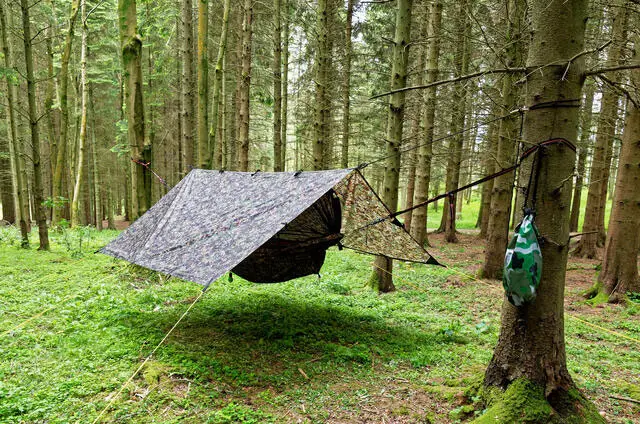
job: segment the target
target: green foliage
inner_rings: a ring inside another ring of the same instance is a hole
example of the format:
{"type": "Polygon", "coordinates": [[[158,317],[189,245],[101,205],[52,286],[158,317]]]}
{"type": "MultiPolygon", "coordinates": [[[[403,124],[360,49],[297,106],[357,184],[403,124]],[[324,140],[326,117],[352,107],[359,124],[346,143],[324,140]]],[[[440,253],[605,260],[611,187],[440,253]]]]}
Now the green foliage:
{"type": "Polygon", "coordinates": [[[269,415],[252,409],[243,405],[239,405],[232,402],[215,413],[207,422],[213,424],[233,424],[237,423],[248,424],[271,423],[275,422],[275,419],[269,415]]]}

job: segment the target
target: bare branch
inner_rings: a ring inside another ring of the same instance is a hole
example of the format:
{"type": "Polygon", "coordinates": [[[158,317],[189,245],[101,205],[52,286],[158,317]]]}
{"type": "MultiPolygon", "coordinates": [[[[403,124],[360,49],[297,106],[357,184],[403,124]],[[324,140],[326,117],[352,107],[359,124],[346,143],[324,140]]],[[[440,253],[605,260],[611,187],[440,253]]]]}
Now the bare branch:
{"type": "Polygon", "coordinates": [[[382,97],[388,96],[396,93],[429,88],[437,86],[461,81],[486,75],[506,73],[520,73],[525,72],[528,70],[522,66],[517,68],[508,68],[488,70],[481,71],[446,80],[435,81],[435,82],[424,85],[412,86],[399,89],[375,95],[369,98],[369,100],[373,100],[382,97]]]}
{"type": "Polygon", "coordinates": [[[634,69],[640,68],[640,63],[629,63],[617,66],[609,67],[598,68],[584,72],[585,76],[591,76],[598,75],[610,72],[617,72],[615,71],[634,69]]]}

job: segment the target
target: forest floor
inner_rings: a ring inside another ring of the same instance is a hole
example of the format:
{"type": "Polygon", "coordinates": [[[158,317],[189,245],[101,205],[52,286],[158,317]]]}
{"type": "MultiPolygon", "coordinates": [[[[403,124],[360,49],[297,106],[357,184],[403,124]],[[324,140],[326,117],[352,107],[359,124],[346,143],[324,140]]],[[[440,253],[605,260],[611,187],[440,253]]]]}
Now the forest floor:
{"type": "MultiPolygon", "coordinates": [[[[223,422],[442,423],[464,422],[483,412],[466,409],[465,388],[482,376],[497,340],[503,294],[500,282],[475,280],[462,274],[475,275],[482,262],[483,246],[475,235],[461,234],[460,244],[445,244],[439,236],[430,235],[433,255],[452,269],[400,263],[395,268],[397,291],[380,296],[366,287],[372,257],[330,249],[321,277],[308,277],[276,285],[255,285],[236,277],[231,283],[226,277],[214,283],[133,381],[126,387],[103,418],[105,422],[223,422]]],[[[139,268],[94,252],[118,234],[114,231],[80,230],[52,232],[52,252],[19,249],[15,230],[0,228],[0,422],[92,422],[202,290],[200,286],[139,268]]],[[[579,386],[611,423],[640,423],[640,405],[610,397],[640,398],[640,299],[634,298],[632,306],[591,305],[580,296],[595,278],[598,261],[570,259],[565,300],[567,357],[570,372],[579,386]]]]}

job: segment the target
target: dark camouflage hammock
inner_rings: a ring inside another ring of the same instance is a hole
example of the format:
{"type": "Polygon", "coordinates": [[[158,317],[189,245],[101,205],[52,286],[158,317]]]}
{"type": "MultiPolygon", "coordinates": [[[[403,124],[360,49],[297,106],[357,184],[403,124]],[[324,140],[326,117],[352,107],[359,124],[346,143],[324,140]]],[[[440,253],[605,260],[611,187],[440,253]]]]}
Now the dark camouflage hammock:
{"type": "Polygon", "coordinates": [[[360,252],[420,263],[439,264],[409,234],[385,206],[357,169],[304,172],[256,173],[197,170],[191,172],[141,217],[100,252],[206,286],[230,270],[247,280],[259,283],[273,283],[318,273],[324,262],[326,250],[332,246],[346,247],[360,252]]]}

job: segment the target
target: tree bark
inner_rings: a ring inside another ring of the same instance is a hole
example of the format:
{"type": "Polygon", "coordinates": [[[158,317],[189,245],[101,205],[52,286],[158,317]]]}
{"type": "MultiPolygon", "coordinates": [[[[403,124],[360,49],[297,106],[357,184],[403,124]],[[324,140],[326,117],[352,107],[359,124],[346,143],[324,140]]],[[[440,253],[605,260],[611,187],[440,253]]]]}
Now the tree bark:
{"type": "Polygon", "coordinates": [[[345,29],[345,41],[344,54],[342,92],[342,103],[343,114],[342,125],[341,168],[348,168],[349,160],[350,117],[350,89],[351,75],[352,53],[352,27],[353,13],[356,0],[347,0],[346,20],[345,29]]]}
{"type": "Polygon", "coordinates": [[[131,219],[135,220],[144,213],[150,206],[151,192],[149,170],[140,163],[148,163],[151,147],[145,139],[145,129],[142,73],[141,69],[142,41],[137,31],[137,23],[136,4],[135,0],[118,0],[119,26],[120,32],[127,118],[128,126],[128,137],[131,159],[130,163],[131,177],[131,219]]]}
{"type": "MultiPolygon", "coordinates": [[[[480,238],[486,239],[488,231],[488,225],[491,212],[491,194],[493,190],[494,180],[492,179],[482,184],[481,205],[479,215],[480,238]]],[[[492,122],[488,127],[486,136],[485,167],[485,175],[490,175],[496,172],[496,163],[498,143],[496,139],[496,132],[500,125],[496,122],[492,122]]]]}
{"type": "Polygon", "coordinates": [[[274,50],[272,67],[273,81],[273,97],[274,101],[273,108],[273,138],[274,160],[274,171],[279,172],[284,170],[282,154],[282,45],[281,34],[282,30],[281,17],[281,0],[274,0],[274,50]]]}
{"type": "Polygon", "coordinates": [[[577,174],[573,196],[570,220],[570,232],[574,232],[578,231],[578,225],[580,213],[581,199],[587,155],[591,133],[591,127],[593,103],[595,90],[593,84],[587,84],[585,91],[583,108],[581,112],[580,139],[578,146],[579,152],[577,164],[577,174]]]}
{"type": "MultiPolygon", "coordinates": [[[[452,97],[453,108],[450,133],[452,136],[449,143],[449,157],[447,165],[446,182],[446,191],[450,192],[458,187],[459,183],[462,152],[464,137],[460,132],[464,127],[466,119],[465,113],[467,97],[467,92],[463,85],[458,83],[455,87],[452,97]]],[[[459,4],[459,17],[457,21],[456,38],[456,49],[454,57],[455,75],[460,76],[468,73],[470,54],[470,26],[467,15],[468,0],[461,0],[459,4]]],[[[456,207],[457,195],[453,194],[445,199],[440,228],[445,234],[445,240],[450,243],[457,243],[455,211],[456,207]]]]}
{"type": "Polygon", "coordinates": [[[318,0],[316,30],[317,38],[315,72],[315,98],[313,132],[313,170],[319,170],[324,169],[326,161],[325,155],[329,141],[327,139],[329,123],[327,121],[329,114],[330,103],[328,97],[328,89],[330,68],[329,61],[329,16],[330,12],[329,5],[329,0],[318,0]]]}
{"type": "Polygon", "coordinates": [[[194,101],[193,40],[193,7],[192,0],[182,0],[182,35],[183,39],[182,48],[182,109],[181,113],[182,141],[182,173],[184,177],[194,166],[194,101]]]}
{"type": "Polygon", "coordinates": [[[226,49],[228,34],[229,15],[230,5],[230,0],[224,0],[222,22],[220,39],[214,73],[214,81],[212,103],[211,126],[209,132],[209,143],[212,155],[211,162],[213,169],[220,169],[222,166],[222,157],[219,146],[223,144],[221,139],[219,144],[216,141],[218,121],[218,116],[220,112],[221,96],[223,92],[223,79],[225,75],[224,69],[226,49]]]}
{"type": "MultiPolygon", "coordinates": [[[[429,188],[431,176],[431,164],[433,153],[433,141],[435,122],[435,112],[437,93],[437,88],[433,87],[424,90],[424,103],[421,117],[422,123],[421,127],[423,134],[417,156],[416,171],[416,187],[414,197],[414,204],[418,204],[427,200],[429,196],[429,188]]],[[[441,0],[434,0],[430,6],[427,31],[428,39],[427,49],[425,82],[428,84],[437,80],[439,64],[442,13],[443,5],[441,0]]],[[[428,243],[427,234],[427,205],[413,211],[410,233],[421,245],[428,243]]]]}
{"type": "MultiPolygon", "coordinates": [[[[604,208],[606,204],[606,196],[609,174],[609,165],[611,161],[611,149],[616,126],[618,95],[614,88],[604,88],[597,127],[596,139],[589,181],[589,187],[584,222],[582,231],[586,233],[581,237],[573,254],[579,257],[596,258],[599,240],[604,232],[604,208]]],[[[614,65],[618,64],[626,35],[627,8],[623,7],[625,0],[617,0],[616,4],[618,7],[610,9],[614,15],[612,29],[612,42],[608,51],[607,65],[614,65]]],[[[618,80],[615,74],[609,77],[614,81],[618,80]]]]}
{"type": "MultiPolygon", "coordinates": [[[[208,79],[208,0],[198,0],[197,59],[197,88],[198,92],[197,101],[197,135],[198,157],[198,167],[204,169],[210,168],[210,154],[211,148],[209,144],[208,101],[209,94],[208,79]]],[[[213,120],[218,119],[214,115],[213,120]]]]}
{"type": "Polygon", "coordinates": [[[242,43],[241,72],[239,80],[239,88],[238,93],[239,97],[238,156],[238,169],[241,171],[248,171],[249,161],[249,150],[250,98],[251,72],[252,42],[253,1],[254,0],[244,0],[242,28],[242,43]]]}
{"type": "MultiPolygon", "coordinates": [[[[480,273],[484,278],[495,279],[502,278],[505,251],[507,245],[514,176],[514,171],[494,179],[491,196],[490,211],[487,230],[487,241],[483,266],[480,273]]],[[[525,3],[521,0],[511,0],[506,3],[505,15],[507,24],[505,61],[508,67],[521,66],[523,54],[522,35],[521,27],[524,22],[525,3]]],[[[500,121],[498,140],[498,165],[501,169],[509,167],[512,163],[516,144],[520,142],[517,127],[519,120],[518,115],[513,115],[500,121]]],[[[516,85],[516,76],[507,73],[503,76],[502,93],[502,115],[518,107],[518,93],[516,85]]]]}
{"type": "MultiPolygon", "coordinates": [[[[526,380],[541,390],[537,393],[533,391],[524,396],[543,396],[562,420],[567,416],[586,412],[576,405],[576,398],[580,398],[580,406],[589,405],[577,391],[567,369],[564,335],[564,287],[568,246],[569,207],[571,198],[573,166],[575,159],[575,151],[564,144],[552,144],[538,151],[532,183],[537,185],[537,190],[533,190],[537,212],[536,222],[540,233],[547,242],[542,244],[543,270],[537,298],[533,303],[517,308],[504,299],[503,303],[500,336],[491,361],[486,371],[484,385],[506,389],[516,381],[526,380]]],[[[579,116],[579,108],[556,106],[553,102],[579,98],[584,77],[584,57],[578,57],[567,66],[569,60],[583,50],[587,5],[585,0],[559,1],[534,0],[530,4],[532,38],[527,61],[527,105],[544,104],[553,106],[529,110],[524,123],[524,141],[535,144],[551,138],[563,138],[572,142],[576,139],[579,116]],[[545,73],[531,72],[548,63],[556,64],[547,67],[545,73]]],[[[597,412],[584,422],[604,422],[597,412]]],[[[520,417],[509,417],[508,421],[525,421],[520,417]]],[[[531,171],[530,167],[523,171],[527,180],[531,171]]],[[[531,422],[548,422],[539,419],[531,422]]]]}
{"type": "MultiPolygon", "coordinates": [[[[391,212],[396,211],[398,203],[398,198],[400,167],[401,160],[400,149],[402,141],[405,106],[405,92],[390,95],[388,111],[387,138],[384,183],[382,199],[391,212]]],[[[395,90],[406,86],[411,27],[412,0],[397,0],[396,23],[393,50],[391,77],[391,89],[395,90]]],[[[392,259],[382,256],[377,256],[375,262],[371,284],[380,292],[389,292],[395,290],[392,277],[393,265],[392,259]]]]}
{"type": "Polygon", "coordinates": [[[32,193],[33,195],[35,216],[38,227],[39,235],[39,250],[49,250],[49,245],[48,232],[45,209],[43,205],[43,191],[42,174],[40,154],[40,141],[38,127],[38,116],[36,106],[36,84],[33,67],[34,61],[33,62],[32,40],[30,24],[30,8],[28,0],[21,0],[20,4],[22,15],[23,36],[28,98],[28,113],[31,136],[33,172],[34,176],[32,193]]]}
{"type": "Polygon", "coordinates": [[[288,107],[288,97],[289,53],[290,24],[289,19],[290,13],[288,0],[284,0],[284,19],[283,23],[284,27],[283,32],[283,57],[282,90],[282,139],[282,162],[283,170],[286,171],[287,167],[287,145],[288,107]]]}
{"type": "Polygon", "coordinates": [[[98,154],[98,143],[96,135],[96,119],[92,86],[89,84],[88,92],[89,112],[91,116],[91,133],[92,143],[91,155],[93,175],[93,181],[95,201],[95,207],[94,211],[95,215],[96,230],[103,231],[103,195],[104,191],[101,182],[101,175],[99,167],[98,154]]]}
{"type": "Polygon", "coordinates": [[[60,135],[58,139],[55,164],[55,172],[53,176],[52,195],[54,205],[52,213],[52,225],[56,225],[60,219],[63,208],[61,202],[63,199],[63,175],[65,168],[65,162],[67,147],[69,143],[68,138],[68,128],[69,124],[68,109],[68,75],[69,61],[71,56],[75,25],[79,9],[79,0],[73,0],[71,3],[71,8],[68,27],[65,37],[65,41],[61,61],[61,66],[58,78],[60,87],[60,101],[59,103],[61,120],[60,127],[60,135]]]}
{"type": "Polygon", "coordinates": [[[84,184],[84,174],[85,168],[84,163],[87,127],[87,111],[88,107],[87,78],[86,66],[87,54],[87,28],[85,4],[85,0],[80,0],[82,32],[81,45],[81,59],[80,63],[81,69],[81,75],[80,79],[81,89],[81,116],[79,141],[77,151],[77,172],[75,176],[75,181],[71,209],[71,226],[77,226],[81,225],[79,213],[79,202],[80,194],[84,184]]]}
{"type": "MultiPolygon", "coordinates": [[[[637,256],[640,248],[640,106],[640,69],[632,70],[631,86],[635,88],[633,93],[635,102],[627,101],[627,114],[622,138],[617,180],[615,186],[613,207],[610,218],[601,272],[599,276],[599,281],[591,291],[591,295],[595,295],[602,291],[608,298],[608,302],[625,302],[627,292],[640,292],[640,278],[638,274],[637,256]]],[[[640,37],[636,36],[634,42],[634,59],[640,58],[640,37]]]]}

